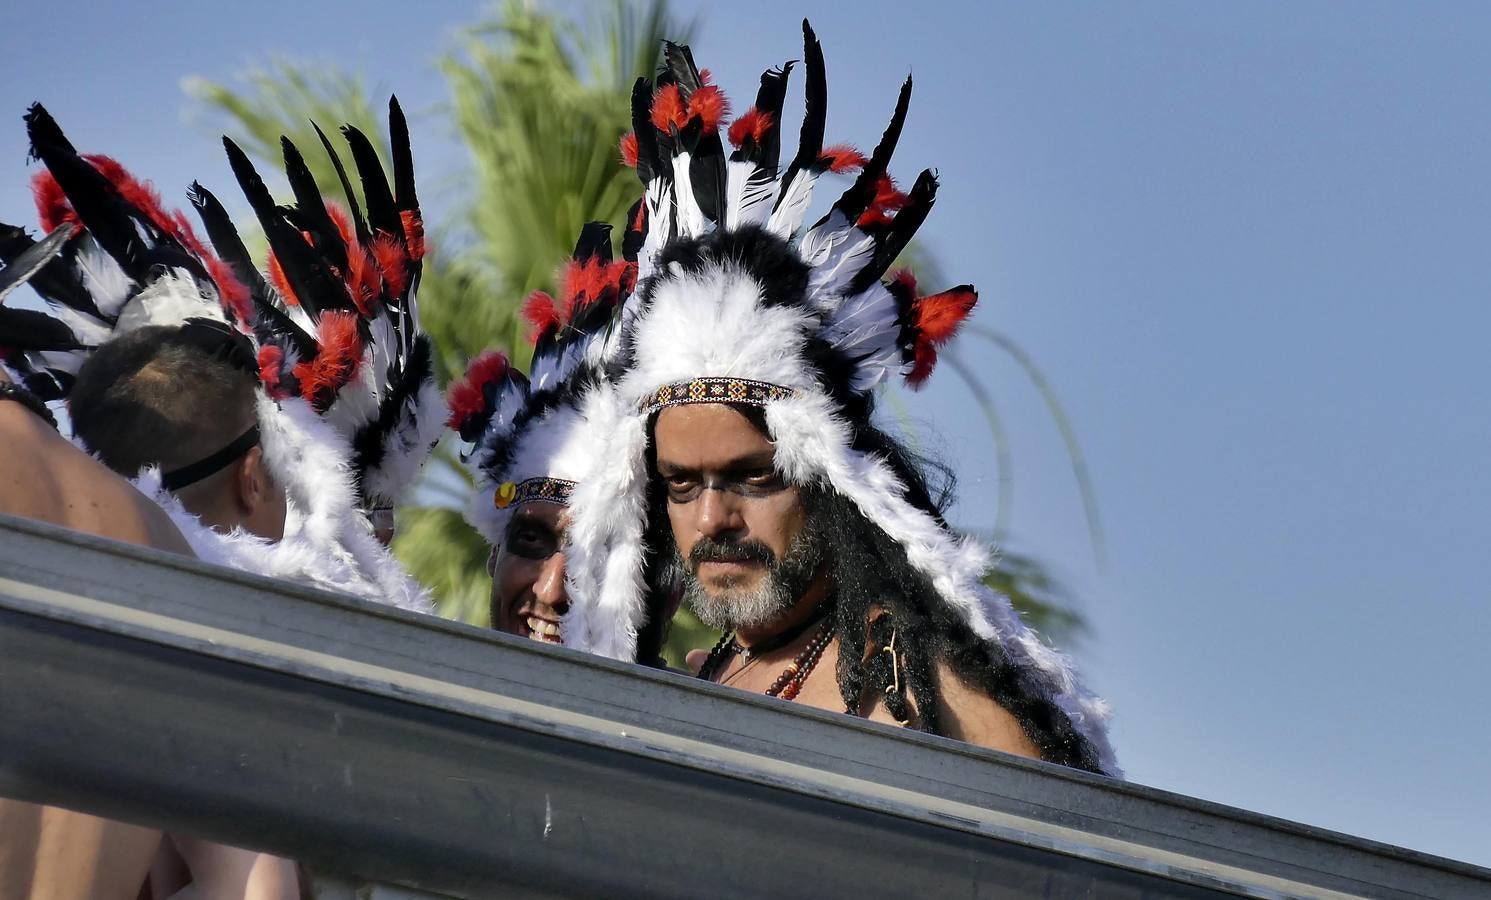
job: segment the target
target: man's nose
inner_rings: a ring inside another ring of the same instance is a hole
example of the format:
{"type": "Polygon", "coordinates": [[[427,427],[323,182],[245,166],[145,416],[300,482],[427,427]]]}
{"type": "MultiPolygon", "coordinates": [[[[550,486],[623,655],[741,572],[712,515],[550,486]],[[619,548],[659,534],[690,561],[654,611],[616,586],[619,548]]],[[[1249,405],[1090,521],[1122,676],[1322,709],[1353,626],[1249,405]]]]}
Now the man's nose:
{"type": "Polygon", "coordinates": [[[568,610],[569,603],[565,583],[565,554],[557,551],[544,561],[533,587],[534,596],[541,603],[562,614],[568,610]]]}
{"type": "Polygon", "coordinates": [[[698,525],[700,534],[705,537],[718,538],[739,533],[745,530],[745,521],[742,514],[738,497],[726,491],[709,488],[702,491],[698,499],[698,525]]]}

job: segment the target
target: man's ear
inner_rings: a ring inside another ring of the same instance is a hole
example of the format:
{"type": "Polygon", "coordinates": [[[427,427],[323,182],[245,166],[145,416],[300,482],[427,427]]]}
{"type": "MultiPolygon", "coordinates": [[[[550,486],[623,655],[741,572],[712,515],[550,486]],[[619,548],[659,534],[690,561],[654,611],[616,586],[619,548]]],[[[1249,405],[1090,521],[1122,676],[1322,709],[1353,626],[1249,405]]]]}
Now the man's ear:
{"type": "Polygon", "coordinates": [[[267,501],[270,487],[267,468],[264,461],[261,448],[256,446],[249,449],[236,467],[235,490],[237,502],[246,515],[252,515],[267,501]]]}

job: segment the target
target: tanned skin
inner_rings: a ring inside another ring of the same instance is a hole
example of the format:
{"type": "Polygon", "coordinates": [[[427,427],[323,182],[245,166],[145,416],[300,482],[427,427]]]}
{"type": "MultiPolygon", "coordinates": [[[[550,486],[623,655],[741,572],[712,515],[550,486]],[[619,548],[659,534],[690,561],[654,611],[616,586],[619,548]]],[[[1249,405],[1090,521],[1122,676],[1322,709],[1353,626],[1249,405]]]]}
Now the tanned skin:
{"type": "MultiPolygon", "coordinates": [[[[262,854],[186,839],[166,838],[158,831],[61,809],[0,798],[0,900],[136,900],[153,864],[175,852],[194,876],[201,897],[222,900],[290,900],[298,896],[293,863],[262,854]]],[[[5,465],[0,466],[0,513],[30,518],[129,543],[192,556],[190,548],[163,511],[128,482],[68,442],[32,412],[16,402],[0,401],[0,448],[4,448],[5,465]]]]}
{"type": "MultiPolygon", "coordinates": [[[[688,404],[662,410],[656,422],[657,474],[673,493],[700,482],[732,481],[749,484],[754,478],[766,486],[774,476],[774,444],[741,413],[724,404],[688,404]]],[[[686,559],[699,539],[753,539],[767,545],[780,561],[807,519],[798,489],[787,485],[780,490],[752,497],[708,488],[688,502],[667,501],[669,520],[681,558],[686,559]]],[[[937,664],[941,730],[949,737],[1031,758],[1040,754],[1013,716],[990,697],[963,684],[946,663],[937,664]]],[[[737,655],[716,676],[718,682],[756,693],[764,692],[817,632],[811,627],[788,644],[745,661],[737,655]]],[[[756,643],[769,644],[772,638],[813,617],[831,587],[825,566],[789,611],[762,627],[737,629],[736,639],[747,649],[756,643]]],[[[702,563],[696,576],[710,595],[756,587],[767,575],[767,564],[753,559],[702,563]]],[[[795,702],[842,712],[845,707],[835,674],[840,642],[834,638],[805,682],[795,702]]],[[[857,713],[872,720],[897,724],[877,694],[868,690],[857,713]]],[[[696,668],[703,658],[696,650],[689,660],[696,668]]]]}

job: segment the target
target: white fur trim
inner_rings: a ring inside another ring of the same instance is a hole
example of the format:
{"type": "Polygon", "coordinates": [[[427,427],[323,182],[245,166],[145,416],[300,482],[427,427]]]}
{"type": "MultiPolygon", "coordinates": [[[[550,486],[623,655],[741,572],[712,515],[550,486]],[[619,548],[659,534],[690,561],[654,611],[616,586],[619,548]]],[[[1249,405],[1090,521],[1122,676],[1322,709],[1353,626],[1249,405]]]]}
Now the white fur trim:
{"type": "Polygon", "coordinates": [[[737,268],[714,266],[696,275],[679,273],[658,284],[646,312],[638,317],[632,340],[637,363],[621,382],[623,398],[634,402],[662,385],[704,375],[745,377],[779,385],[811,389],[817,384],[814,374],[803,362],[804,336],[817,320],[793,307],[762,307],[760,286],[737,268]]]}
{"type": "Polygon", "coordinates": [[[495,506],[494,493],[502,482],[519,483],[530,478],[545,477],[583,482],[596,460],[596,435],[582,414],[574,406],[566,405],[548,411],[539,419],[528,424],[515,447],[509,464],[494,477],[477,465],[470,466],[477,482],[464,517],[494,546],[500,543],[513,509],[500,509],[495,506]]]}
{"type": "Polygon", "coordinates": [[[281,541],[270,541],[239,529],[224,534],[207,526],[183,507],[177,498],[161,487],[158,468],[150,467],[134,480],[135,486],[159,505],[168,515],[199,558],[205,562],[347,594],[419,612],[433,612],[428,596],[400,571],[389,553],[379,545],[377,552],[361,545],[355,553],[340,545],[317,545],[306,532],[289,527],[281,541]]]}
{"type": "Polygon", "coordinates": [[[585,395],[582,412],[595,438],[593,466],[571,495],[567,536],[566,578],[571,605],[560,626],[565,645],[619,660],[634,661],[636,653],[636,634],[644,623],[646,611],[643,563],[643,540],[646,518],[645,420],[631,412],[614,388],[608,385],[585,395]]]}
{"type": "Polygon", "coordinates": [[[448,412],[443,395],[432,378],[421,385],[410,408],[402,411],[397,424],[386,440],[384,457],[377,467],[363,472],[363,491],[370,497],[387,504],[397,503],[416,479],[446,427],[448,412]]]}

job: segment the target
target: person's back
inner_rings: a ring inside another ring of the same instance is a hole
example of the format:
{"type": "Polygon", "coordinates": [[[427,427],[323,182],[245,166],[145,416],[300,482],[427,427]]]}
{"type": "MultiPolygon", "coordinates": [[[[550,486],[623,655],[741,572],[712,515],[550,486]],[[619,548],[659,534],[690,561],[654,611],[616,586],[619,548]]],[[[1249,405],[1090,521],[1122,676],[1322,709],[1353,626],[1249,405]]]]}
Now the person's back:
{"type": "MultiPolygon", "coordinates": [[[[6,449],[6,465],[0,468],[0,513],[43,521],[128,543],[191,555],[188,545],[163,511],[126,481],[68,442],[40,417],[16,402],[0,402],[0,445],[6,449]]],[[[0,900],[19,898],[117,898],[133,900],[162,839],[157,831],[55,808],[0,798],[0,900]]],[[[0,371],[0,384],[10,380],[0,371]]]]}
{"type": "MultiPolygon", "coordinates": [[[[50,424],[18,402],[0,402],[0,447],[5,447],[6,465],[0,468],[0,513],[37,520],[128,543],[188,555],[192,551],[164,511],[123,478],[64,439],[50,424]]],[[[134,900],[163,849],[162,832],[69,810],[0,798],[0,900],[134,900]]],[[[294,897],[294,874],[291,864],[262,854],[188,840],[193,852],[187,859],[199,886],[210,884],[234,897],[294,897]]],[[[0,383],[10,383],[1,370],[0,383]]]]}

